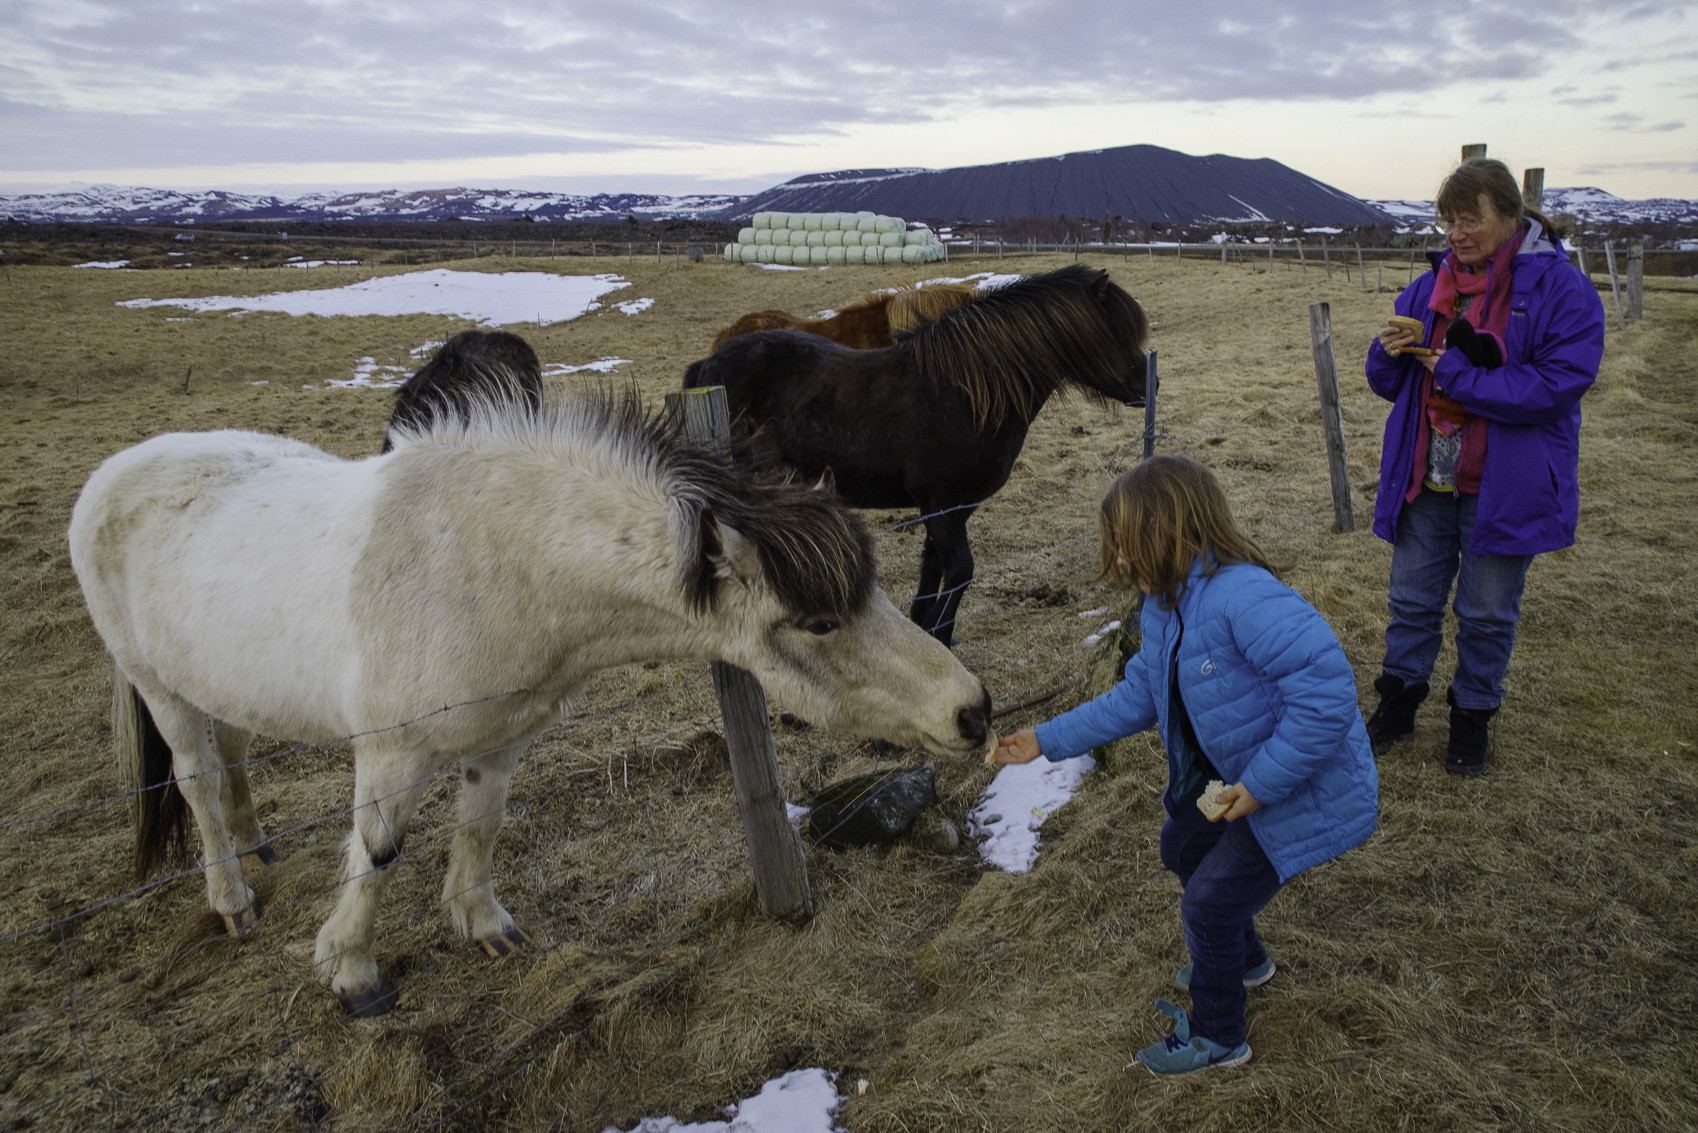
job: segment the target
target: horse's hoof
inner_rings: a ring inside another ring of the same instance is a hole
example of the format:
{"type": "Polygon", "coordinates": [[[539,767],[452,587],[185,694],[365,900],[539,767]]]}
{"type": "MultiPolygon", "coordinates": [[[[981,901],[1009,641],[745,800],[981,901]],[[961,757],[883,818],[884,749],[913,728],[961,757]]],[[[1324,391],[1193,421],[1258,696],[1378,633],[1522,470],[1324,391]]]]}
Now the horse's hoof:
{"type": "Polygon", "coordinates": [[[228,935],[239,937],[244,937],[251,933],[257,925],[257,917],[251,905],[232,916],[226,915],[223,919],[228,935]]]}
{"type": "Polygon", "coordinates": [[[500,958],[513,954],[530,945],[531,941],[525,933],[515,926],[505,932],[480,941],[481,947],[490,958],[500,958]]]}
{"type": "Polygon", "coordinates": [[[375,1018],[393,1011],[397,1005],[398,990],[393,986],[380,980],[375,987],[363,991],[340,993],[338,997],[348,1017],[355,1018],[375,1018]]]}
{"type": "Polygon", "coordinates": [[[262,866],[275,865],[280,859],[280,854],[267,842],[241,855],[241,862],[244,867],[251,869],[257,869],[262,866]]]}

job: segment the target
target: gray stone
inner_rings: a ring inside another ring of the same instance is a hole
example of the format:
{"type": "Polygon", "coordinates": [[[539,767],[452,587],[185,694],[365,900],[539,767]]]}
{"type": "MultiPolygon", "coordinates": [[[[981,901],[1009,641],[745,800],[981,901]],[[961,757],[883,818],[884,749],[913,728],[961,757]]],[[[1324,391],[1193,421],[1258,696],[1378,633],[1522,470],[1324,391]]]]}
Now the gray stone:
{"type": "Polygon", "coordinates": [[[937,803],[934,772],[929,766],[906,770],[895,770],[847,778],[825,788],[815,796],[808,819],[808,836],[811,843],[834,847],[863,846],[889,842],[906,832],[925,809],[937,803]]]}

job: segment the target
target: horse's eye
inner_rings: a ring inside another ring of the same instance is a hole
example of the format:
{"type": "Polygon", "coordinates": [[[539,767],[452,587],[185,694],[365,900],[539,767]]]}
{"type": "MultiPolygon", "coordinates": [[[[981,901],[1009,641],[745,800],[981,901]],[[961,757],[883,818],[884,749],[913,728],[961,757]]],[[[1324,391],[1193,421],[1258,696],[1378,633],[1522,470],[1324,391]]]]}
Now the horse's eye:
{"type": "Polygon", "coordinates": [[[833,632],[839,628],[839,623],[829,619],[819,619],[807,624],[806,629],[811,633],[817,636],[824,636],[833,632]]]}

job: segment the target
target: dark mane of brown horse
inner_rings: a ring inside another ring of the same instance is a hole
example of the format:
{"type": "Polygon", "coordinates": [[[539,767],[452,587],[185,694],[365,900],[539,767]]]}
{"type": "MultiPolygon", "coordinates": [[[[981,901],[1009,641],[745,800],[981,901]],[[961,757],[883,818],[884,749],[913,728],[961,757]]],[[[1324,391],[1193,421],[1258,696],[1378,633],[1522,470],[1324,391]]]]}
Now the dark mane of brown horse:
{"type": "Polygon", "coordinates": [[[792,329],[818,335],[853,349],[879,349],[892,345],[896,334],[913,329],[973,302],[978,294],[970,287],[951,284],[925,287],[905,287],[892,291],[869,294],[826,319],[804,319],[776,309],[746,314],[716,336],[711,349],[716,350],[729,340],[747,334],[776,329],[792,329]]]}

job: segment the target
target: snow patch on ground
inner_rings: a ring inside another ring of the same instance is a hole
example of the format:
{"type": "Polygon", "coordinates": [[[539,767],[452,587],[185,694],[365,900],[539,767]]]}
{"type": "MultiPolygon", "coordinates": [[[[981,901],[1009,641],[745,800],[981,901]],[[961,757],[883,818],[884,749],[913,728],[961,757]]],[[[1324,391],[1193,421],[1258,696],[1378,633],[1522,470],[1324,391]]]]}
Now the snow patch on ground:
{"type": "Polygon", "coordinates": [[[652,307],[654,303],[653,298],[640,298],[613,304],[616,308],[628,316],[633,316],[652,307]]]}
{"type": "MultiPolygon", "coordinates": [[[[836,1088],[835,1077],[819,1067],[792,1071],[765,1084],[759,1094],[726,1108],[727,1120],[683,1124],[673,1117],[645,1118],[623,1133],[842,1133],[834,1119],[843,1101],[836,1088]]],[[[602,1133],[622,1133],[616,1126],[608,1126],[602,1133]]]]}
{"type": "Polygon", "coordinates": [[[1099,644],[1103,636],[1120,628],[1121,624],[1120,620],[1114,620],[1105,624],[1095,631],[1084,638],[1083,643],[1087,645],[1094,645],[1099,644]]]}
{"type": "Polygon", "coordinates": [[[610,356],[605,356],[589,363],[577,365],[562,363],[545,364],[542,368],[542,377],[553,377],[582,372],[612,373],[621,365],[630,364],[633,360],[610,356]]]}
{"type": "Polygon", "coordinates": [[[354,366],[354,378],[341,380],[327,379],[324,386],[331,388],[356,388],[387,389],[399,387],[411,373],[410,368],[378,364],[373,357],[368,356],[360,359],[354,366]]]}
{"type": "Polygon", "coordinates": [[[567,276],[541,272],[484,273],[434,269],[365,280],[337,288],[288,291],[243,297],[231,296],[162,299],[140,298],[117,303],[120,307],[141,308],[168,305],[198,310],[272,311],[291,315],[346,316],[391,316],[421,314],[458,317],[486,325],[551,324],[579,317],[601,296],[631,285],[618,275],[567,276]]]}
{"type": "Polygon", "coordinates": [[[791,265],[784,265],[773,263],[763,263],[758,262],[747,265],[761,270],[774,271],[804,271],[808,269],[791,265]]]}
{"type": "Polygon", "coordinates": [[[113,269],[121,269],[127,267],[131,261],[126,259],[114,261],[94,261],[73,265],[76,268],[113,269]]]}
{"type": "Polygon", "coordinates": [[[285,266],[301,268],[309,268],[330,265],[358,265],[360,260],[318,260],[304,261],[294,258],[285,266]]]}
{"type": "Polygon", "coordinates": [[[981,838],[980,851],[985,860],[1009,872],[1026,872],[1031,869],[1039,850],[1039,830],[1045,818],[1067,802],[1096,763],[1089,755],[1053,763],[1041,756],[1029,763],[1004,765],[967,819],[973,836],[981,838]]]}
{"type": "Polygon", "coordinates": [[[938,277],[920,281],[914,285],[920,287],[940,285],[973,283],[975,290],[988,291],[996,289],[1023,278],[1018,274],[1005,273],[1001,274],[987,271],[959,278],[949,277],[938,277]]]}

